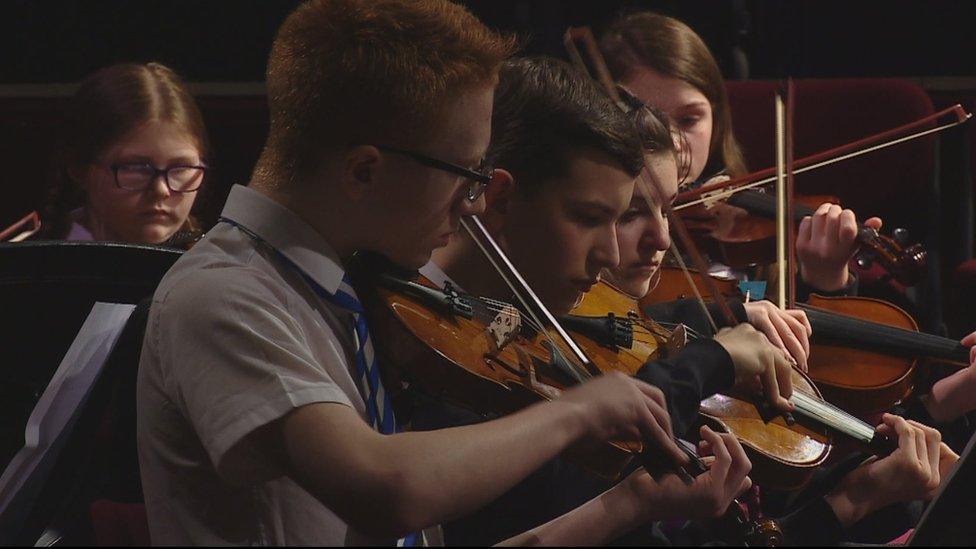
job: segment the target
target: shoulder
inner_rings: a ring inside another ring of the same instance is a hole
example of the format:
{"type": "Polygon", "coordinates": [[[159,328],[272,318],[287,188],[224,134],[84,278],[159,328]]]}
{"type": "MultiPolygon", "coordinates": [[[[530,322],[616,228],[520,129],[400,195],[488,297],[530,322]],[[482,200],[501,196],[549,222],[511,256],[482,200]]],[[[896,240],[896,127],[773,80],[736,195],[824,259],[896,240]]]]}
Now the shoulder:
{"type": "Polygon", "coordinates": [[[153,312],[163,322],[173,320],[189,326],[204,328],[232,319],[236,322],[246,322],[256,315],[265,318],[269,315],[288,319],[296,300],[296,291],[275,267],[256,252],[230,254],[215,248],[213,243],[200,244],[185,254],[163,278],[153,298],[153,312]]]}

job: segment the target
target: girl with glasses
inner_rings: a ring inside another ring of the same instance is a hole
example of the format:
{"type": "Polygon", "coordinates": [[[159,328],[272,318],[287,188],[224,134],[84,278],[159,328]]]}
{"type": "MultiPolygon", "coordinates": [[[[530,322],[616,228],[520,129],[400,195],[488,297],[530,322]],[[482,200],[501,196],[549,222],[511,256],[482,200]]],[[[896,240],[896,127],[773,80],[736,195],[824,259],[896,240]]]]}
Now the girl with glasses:
{"type": "Polygon", "coordinates": [[[190,212],[204,179],[211,148],[199,109],[178,76],[169,68],[157,63],[143,64],[120,64],[101,69],[84,80],[67,105],[63,130],[52,168],[49,194],[44,216],[45,238],[55,239],[111,241],[184,247],[201,233],[190,212]]]}

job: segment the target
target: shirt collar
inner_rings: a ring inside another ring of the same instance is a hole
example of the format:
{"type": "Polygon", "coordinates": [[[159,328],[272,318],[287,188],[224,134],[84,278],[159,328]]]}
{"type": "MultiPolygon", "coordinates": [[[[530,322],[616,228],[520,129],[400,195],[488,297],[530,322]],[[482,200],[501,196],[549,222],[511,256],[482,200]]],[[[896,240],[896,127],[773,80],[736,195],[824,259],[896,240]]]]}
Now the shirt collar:
{"type": "Polygon", "coordinates": [[[221,216],[247,229],[271,246],[300,268],[303,272],[327,291],[333,294],[337,291],[344,275],[344,270],[335,251],[321,235],[292,211],[264,194],[248,187],[235,184],[231,190],[221,216]]]}
{"type": "Polygon", "coordinates": [[[462,287],[452,280],[442,268],[431,259],[429,262],[419,269],[420,274],[435,284],[439,288],[445,288],[449,282],[457,291],[464,291],[462,287]]]}

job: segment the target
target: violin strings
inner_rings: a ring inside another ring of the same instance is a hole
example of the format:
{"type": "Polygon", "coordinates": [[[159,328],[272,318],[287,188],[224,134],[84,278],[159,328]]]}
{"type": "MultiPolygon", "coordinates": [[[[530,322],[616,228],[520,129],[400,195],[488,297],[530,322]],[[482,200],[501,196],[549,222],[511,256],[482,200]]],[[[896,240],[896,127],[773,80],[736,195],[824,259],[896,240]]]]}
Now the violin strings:
{"type": "Polygon", "coordinates": [[[854,438],[869,442],[873,439],[876,430],[866,423],[831,404],[806,394],[803,391],[795,391],[789,400],[796,406],[796,410],[828,426],[846,434],[854,438]]]}
{"type": "MultiPolygon", "coordinates": [[[[686,324],[684,325],[686,332],[690,339],[699,339],[703,338],[702,334],[692,328],[686,324]]],[[[682,325],[681,323],[663,322],[657,322],[666,328],[671,328],[672,331],[682,325]]]]}
{"type": "MultiPolygon", "coordinates": [[[[799,412],[825,425],[855,438],[870,441],[874,435],[874,428],[828,402],[817,399],[800,391],[794,391],[791,401],[799,412]]],[[[470,298],[474,304],[480,305],[479,309],[504,316],[521,317],[524,322],[535,329],[540,330],[539,326],[531,319],[520,314],[517,310],[511,312],[512,304],[488,298],[470,298]]],[[[628,317],[629,323],[635,334],[634,341],[641,343],[651,344],[656,343],[656,339],[635,336],[656,335],[642,322],[628,317]]],[[[702,336],[694,329],[685,326],[690,338],[696,339],[702,336]]],[[[677,328],[678,323],[661,322],[661,326],[677,328]]]]}
{"type": "Polygon", "coordinates": [[[825,407],[819,406],[810,398],[802,392],[797,391],[791,396],[790,400],[795,406],[798,411],[829,427],[851,434],[841,420],[841,418],[831,410],[825,407]]]}
{"type": "MultiPolygon", "coordinates": [[[[819,400],[800,391],[795,390],[790,400],[799,412],[827,426],[853,437],[869,442],[874,436],[874,428],[828,402],[819,400]]],[[[470,301],[481,309],[498,315],[514,317],[521,317],[522,321],[534,329],[542,331],[540,326],[532,319],[520,314],[517,310],[511,312],[512,304],[488,298],[474,298],[469,296],[470,301]]],[[[635,333],[634,341],[641,343],[653,344],[658,341],[653,337],[649,338],[635,337],[639,335],[655,335],[643,322],[632,319],[627,319],[635,333]]],[[[686,326],[685,328],[690,338],[697,339],[702,335],[695,330],[686,326]]],[[[661,326],[678,328],[679,323],[660,322],[661,326]]]]}
{"type": "MultiPolygon", "coordinates": [[[[527,325],[541,334],[552,344],[554,348],[558,348],[555,338],[537,322],[532,318],[527,315],[523,315],[509,303],[485,297],[479,297],[467,296],[470,301],[479,305],[485,310],[502,315],[518,318],[527,325]]],[[[583,379],[591,377],[588,371],[584,368],[577,367],[576,371],[583,379]]]]}

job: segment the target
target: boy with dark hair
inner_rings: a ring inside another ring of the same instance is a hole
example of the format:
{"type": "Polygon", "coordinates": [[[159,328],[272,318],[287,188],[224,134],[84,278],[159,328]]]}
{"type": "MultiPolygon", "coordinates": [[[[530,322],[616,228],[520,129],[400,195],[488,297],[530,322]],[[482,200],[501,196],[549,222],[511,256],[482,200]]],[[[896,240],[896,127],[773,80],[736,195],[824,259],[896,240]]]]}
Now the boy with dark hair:
{"type": "MultiPolygon", "coordinates": [[[[660,205],[677,191],[677,165],[667,122],[624,114],[594,83],[563,62],[553,58],[517,59],[504,64],[495,96],[491,145],[487,154],[497,168],[487,192],[485,224],[527,281],[556,316],[568,314],[602,274],[619,266],[618,236],[639,197],[634,193],[634,179],[645,165],[658,182],[655,208],[641,210],[650,216],[637,222],[651,248],[666,249],[670,243],[660,205]]],[[[781,406],[791,389],[776,382],[789,372],[785,353],[771,344],[767,337],[746,322],[746,311],[740,306],[736,309],[743,324],[719,332],[714,338],[695,340],[669,360],[648,362],[637,375],[664,390],[677,435],[694,422],[700,399],[760,375],[770,401],[781,406]]],[[[900,449],[887,458],[858,468],[831,493],[783,520],[788,541],[838,540],[844,527],[880,505],[926,495],[938,482],[938,432],[888,416],[881,430],[899,435],[900,449]],[[871,496],[851,503],[865,486],[875,491],[871,496]],[[926,455],[927,463],[919,464],[918,455],[926,455]]],[[[608,486],[561,460],[554,460],[491,505],[447,526],[447,541],[452,544],[489,544],[566,511],[608,486]]],[[[626,478],[652,505],[646,515],[655,519],[709,518],[721,513],[750,482],[737,480],[751,467],[738,442],[724,433],[722,447],[713,443],[714,432],[705,427],[700,431],[707,448],[715,448],[719,464],[687,486],[669,474],[657,480],[640,471],[626,478]]],[[[437,251],[421,272],[437,284],[450,284],[474,294],[505,299],[507,291],[467,237],[460,235],[448,246],[437,251]]],[[[479,421],[477,417],[438,403],[418,409],[416,424],[432,427],[479,421]]]]}

